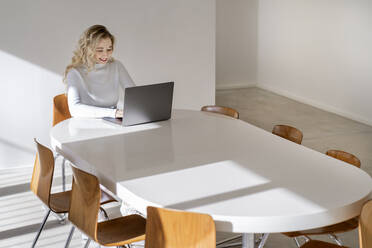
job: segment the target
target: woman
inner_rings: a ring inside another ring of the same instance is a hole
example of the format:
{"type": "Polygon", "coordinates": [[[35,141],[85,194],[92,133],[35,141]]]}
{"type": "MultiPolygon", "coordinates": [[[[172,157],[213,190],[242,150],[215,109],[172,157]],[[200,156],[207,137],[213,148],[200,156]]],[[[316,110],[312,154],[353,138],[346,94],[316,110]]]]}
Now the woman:
{"type": "Polygon", "coordinates": [[[65,73],[64,81],[67,85],[68,104],[71,115],[75,117],[91,117],[95,118],[110,117],[114,117],[118,118],[123,116],[123,110],[117,108],[117,104],[119,100],[119,93],[121,88],[124,91],[126,87],[130,87],[135,86],[134,82],[121,62],[113,59],[112,55],[113,51],[115,38],[103,25],[95,25],[88,28],[82,35],[78,44],[78,48],[74,51],[74,55],[71,62],[67,67],[65,73]]]}

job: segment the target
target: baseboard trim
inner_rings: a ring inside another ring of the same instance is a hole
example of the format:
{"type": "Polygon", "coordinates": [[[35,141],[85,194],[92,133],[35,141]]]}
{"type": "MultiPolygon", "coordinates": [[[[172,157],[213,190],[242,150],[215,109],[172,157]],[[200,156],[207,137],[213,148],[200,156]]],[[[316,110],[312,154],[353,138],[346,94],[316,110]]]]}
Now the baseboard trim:
{"type": "Polygon", "coordinates": [[[310,105],[317,108],[321,109],[325,111],[333,113],[352,120],[371,126],[372,126],[372,119],[367,119],[361,116],[333,107],[326,104],[315,101],[308,98],[302,97],[284,90],[279,89],[271,86],[259,84],[255,87],[272,92],[299,102],[310,105]]]}
{"type": "Polygon", "coordinates": [[[238,83],[234,84],[217,84],[216,86],[216,90],[225,90],[236,89],[249,88],[257,86],[257,84],[255,83],[238,83]]]}

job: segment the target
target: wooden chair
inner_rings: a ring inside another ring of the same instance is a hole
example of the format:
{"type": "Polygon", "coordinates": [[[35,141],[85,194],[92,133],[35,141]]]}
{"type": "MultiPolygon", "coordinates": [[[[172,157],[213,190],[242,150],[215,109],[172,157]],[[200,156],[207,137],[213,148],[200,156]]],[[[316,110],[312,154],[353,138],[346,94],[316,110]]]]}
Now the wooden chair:
{"type": "Polygon", "coordinates": [[[214,222],[210,215],[172,210],[152,207],[148,207],[147,210],[146,239],[145,244],[145,248],[212,248],[216,247],[216,234],[214,222]]]}
{"type": "MultiPolygon", "coordinates": [[[[372,201],[369,201],[363,206],[359,220],[359,247],[362,248],[368,248],[372,247],[372,201]]],[[[301,246],[301,248],[347,248],[347,247],[316,240],[312,240],[308,242],[301,246]]]]}
{"type": "Polygon", "coordinates": [[[326,153],[326,155],[330,156],[343,161],[347,163],[351,164],[359,168],[361,167],[361,163],[359,159],[354,155],[343,151],[337,150],[328,150],[326,153]]]}
{"type": "Polygon", "coordinates": [[[272,133],[286,139],[296,143],[301,145],[303,137],[303,133],[299,130],[297,128],[286,125],[275,125],[272,131],[272,133]]]}
{"type": "Polygon", "coordinates": [[[225,115],[232,117],[236,119],[239,119],[239,113],[234,109],[228,107],[218,106],[212,105],[214,106],[203,106],[201,109],[201,111],[203,111],[217,113],[225,115]]]}
{"type": "Polygon", "coordinates": [[[359,242],[360,248],[367,248],[372,247],[372,201],[370,200],[363,206],[359,220],[359,242]]]}
{"type": "MultiPolygon", "coordinates": [[[[355,217],[346,221],[336,224],[319,228],[308,230],[301,231],[297,232],[293,232],[283,233],[285,235],[289,237],[294,238],[301,236],[316,235],[321,235],[328,234],[338,245],[342,245],[341,241],[337,238],[336,233],[340,233],[350,231],[358,227],[358,221],[359,217],[355,217]]],[[[328,150],[326,153],[327,155],[343,161],[359,168],[361,167],[361,162],[357,157],[352,154],[343,151],[335,150],[328,150]]]]}
{"type": "Polygon", "coordinates": [[[54,167],[54,157],[52,151],[46,147],[38,143],[35,138],[35,142],[37,147],[37,152],[35,161],[33,171],[30,187],[31,191],[49,208],[44,218],[36,236],[31,247],[35,247],[42,230],[48,218],[51,211],[59,214],[63,214],[68,212],[69,205],[70,191],[61,192],[59,193],[51,194],[51,189],[53,177],[54,167]]]}
{"type": "Polygon", "coordinates": [[[73,180],[69,214],[68,218],[72,224],[78,228],[89,237],[89,238],[85,246],[87,248],[91,240],[103,246],[121,246],[142,240],[145,238],[145,231],[146,221],[141,215],[132,215],[121,217],[98,223],[98,214],[100,206],[100,201],[101,193],[99,181],[95,176],[73,167],[73,180]]]}
{"type": "MultiPolygon", "coordinates": [[[[69,205],[70,201],[71,191],[67,191],[56,193],[51,194],[51,189],[53,177],[54,167],[54,159],[52,151],[48,148],[44,146],[39,143],[35,140],[37,149],[37,153],[35,161],[34,166],[30,187],[31,191],[44,203],[48,210],[44,218],[36,236],[33,242],[32,247],[36,247],[35,246],[47,220],[51,211],[58,214],[63,214],[67,213],[69,209],[69,205]]],[[[113,198],[105,193],[101,199],[101,205],[109,202],[115,201],[113,198]]]]}
{"type": "Polygon", "coordinates": [[[65,120],[71,118],[71,116],[68,105],[67,97],[65,94],[62,94],[55,96],[53,100],[53,126],[54,126],[60,122],[65,120]]]}

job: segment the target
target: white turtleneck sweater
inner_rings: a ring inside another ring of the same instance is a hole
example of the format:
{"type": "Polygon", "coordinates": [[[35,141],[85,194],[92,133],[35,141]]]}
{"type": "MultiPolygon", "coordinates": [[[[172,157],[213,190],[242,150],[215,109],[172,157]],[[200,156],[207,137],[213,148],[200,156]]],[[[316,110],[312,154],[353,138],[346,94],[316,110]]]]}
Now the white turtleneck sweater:
{"type": "Polygon", "coordinates": [[[115,60],[106,64],[96,64],[94,70],[87,73],[87,69],[83,66],[76,68],[72,68],[68,73],[66,78],[67,82],[67,87],[68,103],[70,112],[73,117],[90,117],[94,118],[111,117],[115,117],[116,110],[119,97],[120,89],[124,94],[125,88],[135,86],[135,84],[125,68],[120,61],[115,60]]]}

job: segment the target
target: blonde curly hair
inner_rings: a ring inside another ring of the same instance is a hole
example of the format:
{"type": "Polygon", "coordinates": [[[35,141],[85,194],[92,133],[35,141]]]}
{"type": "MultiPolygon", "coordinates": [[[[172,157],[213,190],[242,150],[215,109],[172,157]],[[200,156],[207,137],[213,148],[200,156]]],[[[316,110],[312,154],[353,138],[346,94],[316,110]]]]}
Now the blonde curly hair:
{"type": "MultiPolygon", "coordinates": [[[[73,52],[74,55],[70,64],[66,67],[64,75],[63,81],[66,85],[66,78],[69,71],[73,68],[84,65],[88,72],[94,70],[96,62],[95,57],[95,51],[96,47],[101,39],[111,38],[112,46],[114,47],[115,38],[107,29],[104,25],[93,25],[83,32],[79,40],[77,49],[73,52]]],[[[113,58],[111,57],[109,62],[113,62],[113,58]]]]}

